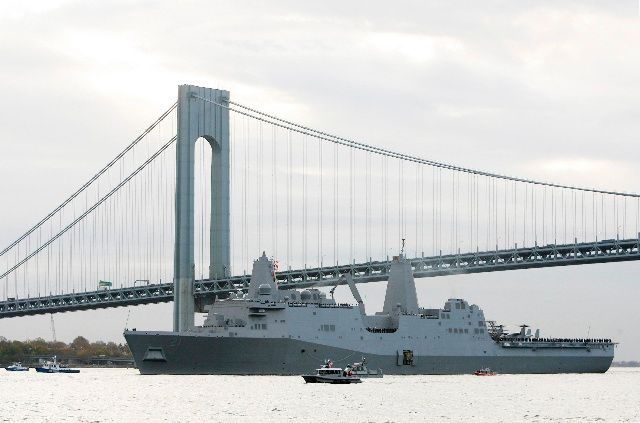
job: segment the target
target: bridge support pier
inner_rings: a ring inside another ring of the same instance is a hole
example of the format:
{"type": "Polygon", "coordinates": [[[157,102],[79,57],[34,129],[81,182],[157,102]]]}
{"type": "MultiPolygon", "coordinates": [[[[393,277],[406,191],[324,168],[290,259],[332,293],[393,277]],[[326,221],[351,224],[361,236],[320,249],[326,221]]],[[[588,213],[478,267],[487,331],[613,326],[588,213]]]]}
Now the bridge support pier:
{"type": "Polygon", "coordinates": [[[194,189],[195,167],[195,142],[201,137],[207,140],[212,149],[211,178],[210,263],[209,274],[210,278],[221,278],[229,275],[230,260],[229,159],[229,110],[214,103],[226,105],[229,99],[229,91],[205,88],[189,85],[180,85],[178,92],[177,121],[175,214],[174,276],[174,331],[183,331],[191,329],[194,324],[195,303],[193,293],[193,284],[195,276],[194,245],[194,189]]]}

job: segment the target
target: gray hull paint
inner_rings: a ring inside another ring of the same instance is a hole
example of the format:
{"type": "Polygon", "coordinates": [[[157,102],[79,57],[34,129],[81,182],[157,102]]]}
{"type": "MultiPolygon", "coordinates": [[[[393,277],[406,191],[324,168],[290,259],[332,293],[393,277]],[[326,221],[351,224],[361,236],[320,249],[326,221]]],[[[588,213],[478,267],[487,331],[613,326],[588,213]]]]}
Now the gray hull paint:
{"type": "Polygon", "coordinates": [[[513,374],[526,373],[605,373],[613,361],[613,354],[584,350],[547,352],[524,350],[518,353],[510,352],[500,355],[501,348],[497,347],[497,354],[478,356],[415,356],[413,365],[398,365],[398,356],[366,354],[356,351],[285,338],[251,338],[213,337],[165,332],[125,332],[125,337],[141,374],[221,374],[244,375],[286,375],[307,373],[320,365],[324,359],[331,358],[337,366],[344,366],[366,356],[369,368],[381,368],[385,374],[468,374],[480,368],[489,367],[496,372],[513,374]],[[152,360],[144,359],[149,347],[160,351],[165,360],[158,360],[157,355],[152,360]]]}

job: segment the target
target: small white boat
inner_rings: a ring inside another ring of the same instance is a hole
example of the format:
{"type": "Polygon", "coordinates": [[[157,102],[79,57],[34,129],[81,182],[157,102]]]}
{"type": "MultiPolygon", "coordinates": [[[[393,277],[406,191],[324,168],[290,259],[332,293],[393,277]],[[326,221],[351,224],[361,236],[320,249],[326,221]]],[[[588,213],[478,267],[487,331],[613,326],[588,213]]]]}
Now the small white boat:
{"type": "Polygon", "coordinates": [[[382,369],[378,368],[377,370],[368,369],[366,362],[366,358],[363,357],[361,362],[356,362],[351,365],[347,365],[347,369],[350,369],[352,374],[361,378],[383,378],[383,373],[382,369]]]}
{"type": "Polygon", "coordinates": [[[345,368],[344,370],[338,367],[333,367],[333,364],[329,359],[322,367],[316,370],[316,374],[302,375],[302,376],[306,383],[319,383],[342,384],[361,383],[361,379],[352,372],[349,367],[345,368]]]}
{"type": "Polygon", "coordinates": [[[81,370],[63,367],[57,362],[57,358],[58,357],[54,356],[52,361],[48,361],[43,365],[39,367],[36,367],[36,371],[42,373],[79,373],[81,370]]]}
{"type": "Polygon", "coordinates": [[[10,371],[27,371],[30,369],[29,368],[22,365],[21,362],[16,362],[11,365],[6,367],[5,366],[5,370],[10,371]]]}

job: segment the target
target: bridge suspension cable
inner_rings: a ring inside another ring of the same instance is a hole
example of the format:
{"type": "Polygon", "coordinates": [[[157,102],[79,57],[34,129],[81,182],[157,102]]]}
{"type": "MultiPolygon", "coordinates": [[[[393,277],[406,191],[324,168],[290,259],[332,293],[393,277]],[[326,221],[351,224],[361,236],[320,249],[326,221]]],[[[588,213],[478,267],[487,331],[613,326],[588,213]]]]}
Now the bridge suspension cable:
{"type": "MultiPolygon", "coordinates": [[[[396,174],[383,159],[377,169],[382,175],[379,191],[383,203],[380,224],[383,229],[380,241],[384,255],[388,255],[388,231],[392,225],[399,230],[391,237],[400,239],[408,234],[416,238],[413,243],[414,251],[424,250],[424,238],[421,234],[427,219],[431,219],[432,253],[442,252],[448,242],[450,251],[460,250],[462,245],[478,250],[484,231],[486,248],[504,248],[529,242],[556,243],[561,239],[560,233],[564,232],[563,241],[592,238],[601,239],[611,235],[606,220],[613,216],[615,230],[614,237],[627,234],[630,228],[627,213],[628,198],[635,198],[635,221],[639,220],[639,194],[633,193],[566,185],[498,174],[429,160],[369,145],[308,127],[233,101],[221,103],[197,96],[193,97],[229,110],[233,113],[301,136],[303,173],[301,177],[303,194],[302,201],[302,239],[306,240],[309,232],[306,226],[308,187],[306,145],[309,137],[349,148],[350,152],[338,155],[338,149],[334,160],[334,210],[334,256],[339,256],[340,242],[336,242],[339,222],[336,196],[340,190],[346,190],[346,226],[348,258],[352,261],[356,253],[353,239],[362,237],[364,243],[363,254],[368,259],[371,240],[369,196],[370,184],[367,176],[370,156],[354,155],[353,151],[358,150],[399,161],[396,174]],[[434,168],[430,189],[421,197],[425,182],[420,180],[420,170],[413,178],[403,165],[403,160],[434,168]],[[601,203],[610,203],[613,213],[596,213],[594,202],[590,203],[585,197],[589,192],[594,198],[599,195],[601,203]],[[389,202],[397,202],[397,215],[388,213],[389,202]],[[345,159],[347,175],[339,174],[337,167],[345,159]],[[389,178],[397,181],[397,189],[388,190],[389,178]],[[363,161],[357,170],[351,162],[363,161]],[[413,192],[405,183],[412,179],[413,192]],[[467,173],[466,179],[457,173],[467,173]],[[363,213],[362,225],[358,220],[363,213]]],[[[307,245],[300,245],[304,262],[307,245]]],[[[288,147],[290,163],[292,149],[288,147]]],[[[289,164],[289,179],[293,170],[289,164]]]]}
{"type": "Polygon", "coordinates": [[[169,147],[172,143],[176,141],[177,137],[174,136],[157,151],[148,158],[144,163],[106,194],[97,202],[90,207],[83,213],[60,231],[57,233],[12,267],[0,275],[0,279],[2,279],[25,263],[68,231],[74,227],[77,223],[81,221],[101,205],[151,163],[157,157],[169,147]]]}
{"type": "MultiPolygon", "coordinates": [[[[636,194],[568,186],[500,175],[422,159],[343,138],[267,114],[235,102],[219,103],[196,96],[198,100],[229,110],[231,226],[231,275],[251,272],[251,261],[264,251],[282,263],[281,269],[310,269],[330,265],[326,270],[346,264],[384,261],[404,247],[407,256],[436,258],[454,254],[466,257],[475,252],[484,258],[492,252],[537,248],[540,242],[552,253],[556,244],[575,244],[602,241],[609,249],[621,235],[632,246],[640,225],[640,197],[636,194]]],[[[47,293],[56,294],[95,289],[117,283],[123,287],[171,279],[174,220],[175,161],[170,152],[175,144],[177,122],[174,105],[143,133],[142,138],[129,146],[84,186],[1,254],[0,299],[47,293]],[[168,137],[164,128],[171,125],[168,137]]],[[[217,195],[207,170],[212,158],[205,139],[198,139],[195,150],[194,201],[194,274],[202,280],[210,277],[209,258],[211,195],[217,195]]]]}
{"type": "Polygon", "coordinates": [[[419,163],[435,167],[440,168],[494,178],[549,187],[612,195],[627,197],[640,198],[640,194],[602,190],[593,188],[566,185],[528,179],[493,173],[439,162],[425,159],[405,154],[366,144],[334,135],[283,119],[247,106],[231,101],[226,105],[200,96],[194,95],[194,97],[199,99],[244,115],[256,119],[292,130],[296,131],[302,134],[315,136],[330,142],[338,143],[355,148],[400,159],[419,163]],[[229,105],[236,106],[246,111],[235,109],[229,105]]]}
{"type": "Polygon", "coordinates": [[[168,109],[124,149],[113,158],[109,163],[93,176],[77,190],[46,216],[5,248],[0,253],[0,257],[10,250],[40,227],[79,195],[84,192],[92,184],[96,181],[130,151],[168,116],[172,112],[177,108],[177,101],[168,109]]]}

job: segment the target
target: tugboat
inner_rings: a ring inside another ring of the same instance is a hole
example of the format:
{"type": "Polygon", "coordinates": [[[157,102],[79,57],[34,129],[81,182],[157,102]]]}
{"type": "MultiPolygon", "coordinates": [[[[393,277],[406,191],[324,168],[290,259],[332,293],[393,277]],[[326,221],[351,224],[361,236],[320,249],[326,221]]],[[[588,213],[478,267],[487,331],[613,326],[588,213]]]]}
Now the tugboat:
{"type": "Polygon", "coordinates": [[[333,367],[333,363],[331,360],[327,360],[325,364],[320,368],[316,370],[316,374],[302,375],[302,376],[306,383],[321,383],[342,384],[361,383],[361,380],[358,376],[354,375],[350,367],[345,368],[344,370],[338,367],[333,367]]]}
{"type": "Polygon", "coordinates": [[[45,364],[40,367],[36,367],[36,371],[42,373],[78,373],[81,371],[77,369],[72,369],[65,367],[61,367],[57,361],[57,357],[53,355],[53,360],[45,362],[45,364]]]}
{"type": "Polygon", "coordinates": [[[6,367],[5,366],[5,370],[10,371],[28,371],[29,369],[28,367],[22,366],[21,362],[16,362],[11,365],[6,367]]]}
{"type": "Polygon", "coordinates": [[[487,367],[488,368],[483,368],[475,371],[474,374],[474,375],[479,376],[494,376],[497,374],[491,370],[491,369],[487,367]]]}
{"type": "Polygon", "coordinates": [[[378,368],[377,370],[371,370],[367,368],[366,362],[366,358],[363,357],[361,362],[356,362],[351,365],[347,365],[346,369],[350,370],[352,374],[358,377],[363,378],[383,378],[383,373],[382,369],[378,368]]]}

